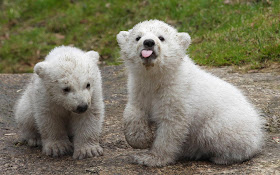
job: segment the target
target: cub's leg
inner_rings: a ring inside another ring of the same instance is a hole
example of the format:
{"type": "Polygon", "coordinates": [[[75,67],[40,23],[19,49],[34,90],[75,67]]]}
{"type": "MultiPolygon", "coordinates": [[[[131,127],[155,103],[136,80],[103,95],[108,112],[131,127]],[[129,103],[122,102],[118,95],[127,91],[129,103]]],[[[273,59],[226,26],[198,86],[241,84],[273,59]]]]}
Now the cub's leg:
{"type": "Polygon", "coordinates": [[[126,140],[131,147],[138,149],[143,149],[150,148],[154,139],[148,120],[147,115],[144,111],[128,103],[125,109],[124,114],[124,132],[126,140]]]}
{"type": "Polygon", "coordinates": [[[158,109],[156,113],[154,113],[154,117],[157,121],[158,124],[157,127],[155,139],[150,150],[146,153],[143,153],[135,156],[135,160],[137,163],[149,166],[163,166],[174,163],[177,159],[179,157],[179,153],[182,152],[182,148],[183,144],[186,139],[188,132],[189,120],[187,120],[183,112],[176,106],[165,105],[161,102],[162,106],[156,108],[158,109]],[[167,106],[168,106],[168,110],[165,110],[167,106]]]}
{"type": "Polygon", "coordinates": [[[81,159],[91,157],[99,156],[103,155],[103,149],[100,145],[99,142],[99,138],[102,128],[102,126],[103,114],[99,112],[88,111],[83,115],[76,115],[74,114],[72,119],[71,124],[74,129],[74,151],[73,158],[76,159],[81,159]]]}
{"type": "Polygon", "coordinates": [[[26,94],[22,96],[15,108],[15,118],[17,123],[20,130],[21,136],[22,141],[27,141],[28,145],[31,146],[37,146],[41,145],[41,140],[40,135],[35,122],[34,114],[30,105],[30,103],[26,94]]]}
{"type": "Polygon", "coordinates": [[[70,152],[73,152],[73,148],[72,144],[69,140],[68,135],[65,124],[63,118],[53,112],[41,110],[39,109],[37,113],[35,115],[38,125],[42,140],[43,152],[44,154],[55,157],[59,156],[64,155],[70,152]]]}

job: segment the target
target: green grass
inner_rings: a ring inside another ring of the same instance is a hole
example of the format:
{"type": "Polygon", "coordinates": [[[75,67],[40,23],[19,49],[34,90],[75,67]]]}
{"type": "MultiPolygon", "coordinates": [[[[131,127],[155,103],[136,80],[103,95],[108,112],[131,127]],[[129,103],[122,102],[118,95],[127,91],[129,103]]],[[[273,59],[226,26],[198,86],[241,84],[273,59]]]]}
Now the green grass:
{"type": "Polygon", "coordinates": [[[261,68],[276,62],[280,63],[280,0],[240,0],[245,2],[237,3],[225,4],[223,0],[165,0],[159,1],[151,0],[139,1],[109,0],[105,1],[85,0],[0,0],[0,73],[9,73],[32,72],[33,66],[44,58],[50,50],[56,46],[63,45],[73,45],[84,50],[95,50],[99,52],[103,61],[110,65],[122,64],[119,59],[119,49],[116,40],[116,36],[120,30],[128,30],[141,21],[149,19],[160,19],[174,26],[180,31],[188,32],[192,38],[192,44],[187,53],[200,65],[218,66],[233,65],[241,66],[245,65],[251,68],[261,68]]]}

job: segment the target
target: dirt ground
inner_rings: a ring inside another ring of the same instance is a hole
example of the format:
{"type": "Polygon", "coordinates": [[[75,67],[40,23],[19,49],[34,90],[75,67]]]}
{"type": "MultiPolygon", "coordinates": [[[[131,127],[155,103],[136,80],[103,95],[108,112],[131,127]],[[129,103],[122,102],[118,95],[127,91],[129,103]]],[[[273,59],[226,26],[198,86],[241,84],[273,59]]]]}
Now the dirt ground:
{"type": "Polygon", "coordinates": [[[54,158],[46,156],[41,153],[41,148],[31,148],[18,142],[19,134],[13,116],[13,106],[16,100],[21,93],[24,86],[29,80],[30,74],[19,74],[15,75],[7,74],[0,74],[0,170],[0,174],[103,174],[196,174],[280,174],[280,143],[277,143],[277,136],[280,140],[280,70],[278,69],[245,73],[236,72],[233,68],[229,67],[219,68],[204,68],[225,80],[232,83],[240,88],[257,107],[261,111],[262,115],[267,121],[266,127],[267,133],[266,145],[262,153],[258,155],[249,161],[238,164],[227,166],[216,165],[206,161],[181,161],[173,165],[160,168],[154,168],[133,164],[130,156],[139,151],[132,149],[126,142],[122,130],[122,113],[127,100],[126,79],[127,77],[123,66],[107,66],[101,67],[103,79],[104,95],[104,99],[106,106],[106,116],[101,141],[101,145],[104,149],[104,156],[96,158],[90,158],[82,160],[73,160],[71,156],[66,156],[58,158],[54,158]]]}

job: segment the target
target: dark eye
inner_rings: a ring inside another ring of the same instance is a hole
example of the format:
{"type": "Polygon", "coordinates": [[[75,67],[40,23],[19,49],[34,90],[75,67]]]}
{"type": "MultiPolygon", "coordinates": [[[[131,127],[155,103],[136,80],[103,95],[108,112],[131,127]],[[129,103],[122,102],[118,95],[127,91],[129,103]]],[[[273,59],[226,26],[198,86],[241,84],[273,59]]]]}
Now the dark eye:
{"type": "Polygon", "coordinates": [[[90,83],[87,83],[87,84],[86,88],[89,89],[90,89],[90,83]]]}
{"type": "Polygon", "coordinates": [[[70,92],[71,88],[70,90],[70,87],[65,87],[67,88],[63,88],[63,91],[66,93],[70,92]]]}
{"type": "Polygon", "coordinates": [[[139,41],[141,38],[139,35],[136,39],[136,41],[139,41]]]}
{"type": "Polygon", "coordinates": [[[165,37],[160,36],[158,38],[162,41],[166,40],[163,38],[165,37]]]}

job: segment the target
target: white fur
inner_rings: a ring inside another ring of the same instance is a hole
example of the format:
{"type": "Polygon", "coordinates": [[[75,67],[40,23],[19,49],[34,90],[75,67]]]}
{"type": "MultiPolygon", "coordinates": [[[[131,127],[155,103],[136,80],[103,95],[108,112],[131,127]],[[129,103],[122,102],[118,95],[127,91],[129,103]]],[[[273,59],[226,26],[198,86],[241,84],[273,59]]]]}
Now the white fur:
{"type": "Polygon", "coordinates": [[[104,107],[102,93],[101,75],[97,63],[99,55],[96,51],[85,52],[77,48],[65,46],[61,46],[52,50],[43,62],[37,63],[34,68],[35,73],[27,88],[15,107],[15,117],[18,124],[24,140],[26,140],[30,146],[39,146],[42,141],[43,153],[47,155],[58,156],[63,155],[72,151],[74,146],[74,151],[73,158],[81,159],[87,157],[98,156],[103,154],[103,150],[99,145],[99,137],[102,127],[104,115],[104,107]],[[77,106],[88,104],[88,109],[82,113],[77,113],[77,106]],[[64,87],[69,87],[71,91],[67,92],[63,91],[64,87]],[[68,139],[73,137],[73,143],[68,139]],[[87,83],[91,85],[87,89],[87,83]]]}
{"type": "Polygon", "coordinates": [[[202,70],[192,62],[185,52],[191,41],[188,33],[178,33],[177,30],[161,21],[155,20],[149,20],[138,24],[128,31],[122,31],[116,36],[121,50],[121,55],[125,62],[126,67],[128,71],[128,102],[124,112],[124,125],[126,140],[133,148],[151,148],[148,152],[136,155],[134,161],[149,166],[163,166],[173,163],[180,158],[198,159],[206,158],[218,164],[229,164],[243,161],[249,159],[262,149],[263,141],[262,121],[255,109],[247,100],[238,89],[226,82],[202,70]],[[154,51],[158,56],[154,61],[154,66],[143,66],[143,61],[140,57],[140,53],[143,48],[143,42],[147,39],[153,39],[155,42],[154,51]],[[151,126],[154,122],[156,128],[154,135],[151,126]],[[165,41],[159,40],[158,36],[163,36],[165,41]],[[140,40],[136,41],[137,36],[141,36],[140,40]]]}

